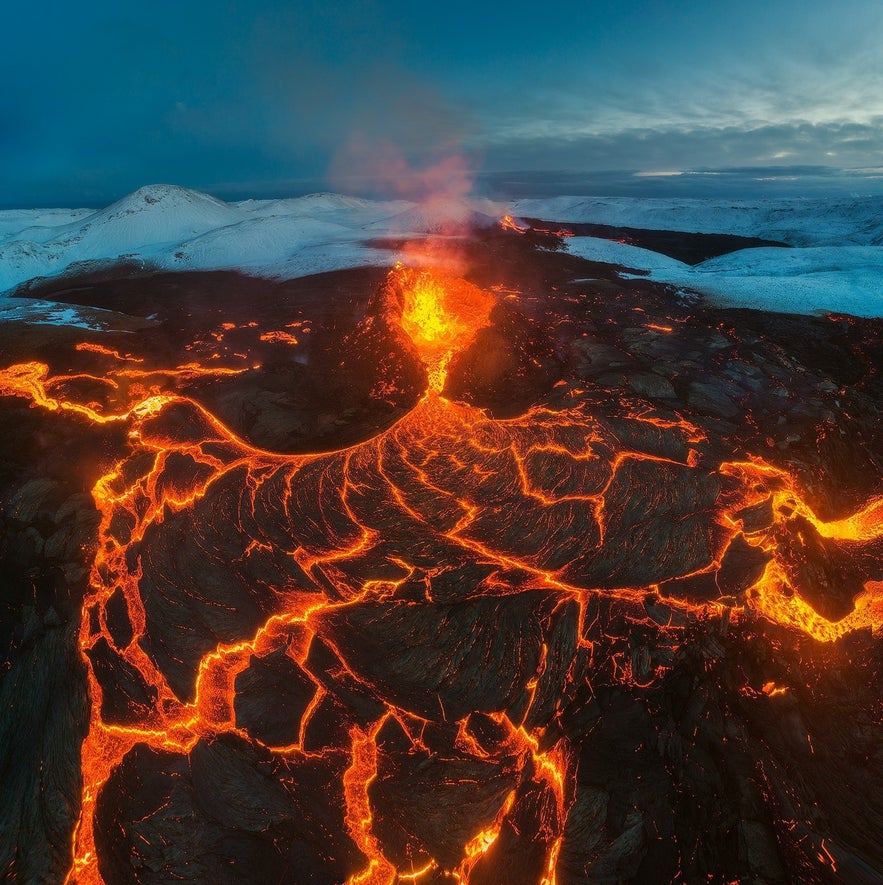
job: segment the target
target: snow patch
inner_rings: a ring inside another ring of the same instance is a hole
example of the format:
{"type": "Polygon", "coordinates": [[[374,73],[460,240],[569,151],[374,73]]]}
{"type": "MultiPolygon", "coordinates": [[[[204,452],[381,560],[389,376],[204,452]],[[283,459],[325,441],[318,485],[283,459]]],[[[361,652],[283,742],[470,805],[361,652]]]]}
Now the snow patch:
{"type": "Polygon", "coordinates": [[[512,205],[513,214],[564,223],[593,223],[624,227],[704,233],[732,234],[782,241],[794,248],[749,248],[714,258],[692,267],[646,249],[588,237],[568,238],[566,249],[589,260],[619,264],[653,280],[703,294],[711,303],[727,307],[748,307],[763,310],[794,313],[835,312],[867,317],[883,317],[883,198],[831,199],[801,199],[762,201],[559,197],[547,200],[521,200],[512,205]]]}
{"type": "Polygon", "coordinates": [[[132,331],[152,324],[150,321],[109,310],[37,299],[17,298],[15,299],[0,299],[0,323],[12,322],[45,325],[68,326],[101,332],[110,331],[132,331]]]}
{"type": "Polygon", "coordinates": [[[565,247],[568,252],[590,261],[621,265],[628,268],[650,271],[655,270],[661,271],[687,269],[687,265],[677,260],[650,250],[600,238],[578,236],[569,238],[565,242],[565,247]]]}
{"type": "Polygon", "coordinates": [[[870,246],[816,247],[787,249],[771,247],[746,249],[711,259],[692,267],[655,252],[615,242],[586,237],[569,238],[566,247],[569,252],[589,260],[621,265],[627,269],[622,275],[628,278],[642,277],[704,295],[709,302],[722,307],[744,307],[788,313],[811,313],[826,311],[869,317],[883,316],[883,248],[870,246]]]}

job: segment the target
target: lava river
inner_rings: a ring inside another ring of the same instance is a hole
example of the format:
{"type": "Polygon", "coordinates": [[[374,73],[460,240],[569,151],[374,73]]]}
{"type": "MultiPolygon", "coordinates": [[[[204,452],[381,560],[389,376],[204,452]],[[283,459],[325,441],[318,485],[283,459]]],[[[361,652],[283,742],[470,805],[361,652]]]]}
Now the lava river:
{"type": "Polygon", "coordinates": [[[384,432],[342,451],[286,456],[247,445],[195,400],[172,395],[145,397],[113,413],[59,394],[43,366],[19,364],[0,373],[2,391],[92,422],[118,422],[129,431],[129,452],[92,490],[102,521],[79,637],[90,684],[91,719],[82,751],[83,793],[68,882],[348,882],[561,883],[578,880],[558,869],[561,857],[580,855],[579,716],[600,675],[639,690],[663,679],[683,634],[700,618],[761,619],[825,642],[883,623],[883,501],[872,501],[847,519],[818,520],[789,474],[758,459],[716,461],[701,426],[624,409],[616,418],[595,416],[578,388],[505,421],[445,395],[447,367],[489,321],[494,297],[463,281],[399,266],[384,284],[373,321],[397,324],[426,367],[427,390],[414,408],[384,432]],[[845,610],[833,611],[813,589],[812,550],[836,551],[854,588],[845,610]],[[657,645],[616,643],[618,622],[657,631],[657,645]]]}

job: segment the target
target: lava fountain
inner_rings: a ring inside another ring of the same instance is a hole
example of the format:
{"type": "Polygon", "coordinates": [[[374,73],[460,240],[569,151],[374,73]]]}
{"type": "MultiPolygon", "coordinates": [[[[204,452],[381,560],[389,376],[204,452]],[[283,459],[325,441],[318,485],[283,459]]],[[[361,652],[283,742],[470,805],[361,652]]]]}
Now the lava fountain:
{"type": "Polygon", "coordinates": [[[492,296],[464,280],[423,269],[407,268],[399,263],[388,280],[393,315],[416,348],[428,372],[430,391],[441,392],[444,388],[448,365],[454,355],[465,350],[473,341],[478,330],[488,325],[490,313],[494,300],[492,296]]]}

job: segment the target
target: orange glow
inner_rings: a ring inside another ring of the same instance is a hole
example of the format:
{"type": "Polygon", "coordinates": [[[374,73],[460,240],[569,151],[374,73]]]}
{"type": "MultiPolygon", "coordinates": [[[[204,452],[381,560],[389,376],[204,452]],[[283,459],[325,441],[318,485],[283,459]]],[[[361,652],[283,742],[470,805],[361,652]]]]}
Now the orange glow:
{"type": "Polygon", "coordinates": [[[295,335],[284,331],[278,330],[280,331],[275,331],[263,333],[259,336],[261,341],[270,342],[282,343],[294,346],[298,344],[299,342],[295,335]]]}
{"type": "Polygon", "coordinates": [[[530,228],[526,226],[522,226],[516,223],[512,217],[513,216],[506,214],[500,221],[500,225],[503,230],[510,230],[522,234],[527,232],[530,228]]]}
{"type": "Polygon", "coordinates": [[[396,878],[396,869],[384,856],[372,831],[372,815],[367,788],[377,773],[377,749],[375,741],[376,735],[385,720],[381,718],[368,734],[357,728],[352,729],[352,763],[343,778],[346,806],[345,822],[353,840],[369,860],[368,867],[347,879],[347,885],[392,885],[396,878]]]}
{"type": "MultiPolygon", "coordinates": [[[[773,553],[761,576],[747,594],[746,605],[759,614],[773,621],[802,631],[820,641],[831,642],[852,631],[867,628],[877,631],[883,628],[883,582],[867,581],[862,592],[855,598],[853,611],[838,621],[831,621],[817,613],[792,584],[778,538],[799,516],[809,522],[822,537],[850,544],[859,544],[883,538],[883,499],[874,499],[856,513],[843,519],[827,522],[820,520],[798,492],[791,477],[780,470],[759,461],[725,463],[720,469],[722,473],[738,477],[745,482],[746,493],[739,503],[739,508],[770,497],[774,523],[769,529],[746,534],[745,538],[752,545],[773,553]]],[[[722,512],[723,521],[736,527],[738,523],[732,512],[722,512]]]]}
{"type": "Polygon", "coordinates": [[[869,541],[883,536],[883,497],[872,501],[860,511],[853,515],[843,519],[829,522],[823,522],[817,519],[800,500],[793,501],[795,508],[809,519],[823,537],[842,540],[859,541],[869,541]]]}
{"type": "Polygon", "coordinates": [[[817,613],[809,604],[793,591],[791,583],[780,564],[774,560],[769,563],[760,579],[749,592],[749,598],[746,604],[750,609],[774,622],[799,630],[821,642],[832,642],[852,631],[867,628],[877,632],[883,627],[883,582],[868,582],[863,591],[855,598],[853,611],[839,621],[831,621],[817,613]]]}
{"type": "Polygon", "coordinates": [[[559,228],[555,229],[529,226],[519,224],[514,220],[512,216],[507,214],[501,218],[499,223],[502,230],[509,230],[523,235],[529,231],[533,231],[537,233],[556,236],[562,239],[573,237],[575,233],[565,228],[559,228]]]}
{"type": "Polygon", "coordinates": [[[449,362],[454,354],[465,349],[473,340],[477,331],[488,324],[490,311],[494,303],[493,297],[462,279],[444,276],[425,270],[412,269],[398,264],[390,277],[402,296],[401,326],[414,343],[428,371],[431,389],[440,392],[444,386],[449,362]]]}
{"type": "Polygon", "coordinates": [[[119,361],[127,361],[140,363],[144,362],[143,358],[139,358],[129,355],[122,355],[116,350],[104,347],[105,346],[92,342],[81,342],[76,345],[76,350],[83,352],[91,352],[110,356],[119,361]]]}
{"type": "MultiPolygon", "coordinates": [[[[634,467],[700,471],[703,430],[685,420],[637,412],[628,420],[676,435],[683,448],[678,460],[624,448],[586,406],[538,407],[505,422],[441,396],[449,363],[488,324],[495,298],[464,280],[398,265],[387,280],[402,326],[426,366],[432,392],[394,426],[363,443],[329,454],[281,455],[251,447],[193,399],[154,390],[160,381],[243,372],[191,364],[161,371],[119,367],[107,373],[108,404],[78,401],[74,376],[50,376],[48,366],[34,361],[0,370],[0,394],[25,398],[38,407],[94,424],[125,423],[132,450],[98,480],[91,493],[102,519],[79,638],[88,672],[91,712],[89,732],[82,748],[83,794],[68,883],[102,885],[93,835],[96,800],[113,769],[137,743],[187,754],[200,739],[236,730],[234,682],[251,659],[284,648],[301,665],[323,616],[369,600],[397,600],[422,579],[427,599],[444,562],[430,569],[408,550],[385,550],[382,520],[395,517],[463,559],[480,562],[488,572],[473,592],[499,597],[539,588],[585,612],[586,602],[599,593],[627,601],[644,599],[648,587],[612,586],[602,590],[582,579],[574,561],[603,547],[612,532],[611,488],[634,467]],[[316,586],[276,586],[277,611],[249,635],[217,646],[201,657],[194,675],[192,701],[181,700],[139,642],[147,630],[138,545],[171,514],[196,510],[217,487],[235,477],[248,491],[236,505],[256,519],[256,491],[279,475],[285,478],[274,504],[296,523],[298,484],[311,469],[322,474],[322,507],[334,515],[323,538],[310,540],[291,532],[289,549],[237,529],[243,537],[242,561],[271,552],[295,562],[316,586]],[[86,654],[101,639],[112,642],[104,607],[117,588],[124,597],[135,637],[119,654],[156,694],[134,726],[113,725],[102,719],[102,690],[86,654]],[[572,544],[571,552],[522,549],[504,529],[511,512],[530,525],[562,520],[557,545],[572,544]],[[193,426],[187,439],[170,439],[159,418],[173,406],[189,409],[193,426]],[[368,519],[352,502],[370,483],[377,496],[368,519]],[[373,554],[389,569],[366,578],[355,568],[373,554]],[[191,465],[183,478],[172,469],[176,458],[191,465]]],[[[713,521],[722,538],[719,548],[690,575],[713,573],[736,537],[771,556],[758,580],[739,597],[732,611],[756,614],[821,641],[834,641],[855,629],[883,627],[883,582],[867,581],[850,614],[835,623],[817,613],[789,578],[787,540],[798,518],[806,519],[823,538],[853,547],[883,538],[883,498],[874,499],[853,515],[826,523],[817,518],[789,474],[759,460],[728,462],[705,470],[715,481],[725,478],[735,487],[713,503],[713,521]],[[769,498],[771,526],[747,530],[738,513],[769,498]]],[[[468,718],[449,723],[439,696],[440,721],[456,729],[455,749],[477,758],[506,758],[520,777],[548,797],[543,885],[554,885],[567,812],[574,798],[575,767],[566,738],[550,746],[548,733],[511,721],[504,712],[488,714],[503,736],[490,750],[470,731],[468,718]]],[[[349,746],[334,748],[350,760],[342,779],[346,832],[368,861],[348,878],[349,885],[391,885],[398,879],[417,881],[440,867],[433,859],[417,870],[396,870],[375,831],[369,788],[378,773],[377,733],[393,716],[418,748],[423,721],[389,704],[374,723],[349,727],[349,746]]],[[[477,863],[486,862],[516,806],[518,790],[511,789],[490,821],[463,844],[459,864],[449,875],[465,885],[477,863]]],[[[532,711],[550,651],[543,641],[536,669],[521,683],[532,711]]],[[[294,756],[304,753],[303,729],[325,695],[319,687],[302,718],[298,743],[267,751],[294,756]]],[[[708,607],[668,598],[670,608],[699,617],[708,607]]],[[[136,359],[85,344],[79,349],[130,363],[136,359]]],[[[788,690],[768,681],[761,691],[772,699],[788,690]]],[[[633,686],[644,685],[626,664],[619,672],[633,686]]],[[[266,332],[261,339],[289,343],[283,332],[266,332]]],[[[588,646],[580,629],[577,646],[588,646]]]]}
{"type": "Polygon", "coordinates": [[[478,858],[487,853],[499,836],[504,820],[513,806],[516,794],[514,790],[509,793],[501,806],[493,823],[488,827],[478,832],[464,847],[464,860],[454,875],[458,882],[468,882],[470,873],[478,858]]]}

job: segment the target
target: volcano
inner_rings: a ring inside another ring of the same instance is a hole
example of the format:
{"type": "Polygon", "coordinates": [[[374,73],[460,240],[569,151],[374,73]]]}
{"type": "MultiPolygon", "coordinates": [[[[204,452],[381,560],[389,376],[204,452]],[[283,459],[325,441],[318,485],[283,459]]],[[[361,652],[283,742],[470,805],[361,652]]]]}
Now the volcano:
{"type": "Polygon", "coordinates": [[[471,232],[446,268],[397,266],[334,272],[282,283],[225,273],[69,279],[38,295],[140,316],[136,331],[84,334],[81,328],[8,335],[0,381],[4,420],[2,557],[7,579],[8,666],[2,682],[3,810],[0,866],[9,880],[90,883],[431,883],[557,885],[585,882],[873,882],[883,875],[880,670],[883,663],[883,444],[879,435],[883,322],[846,316],[797,317],[706,307],[670,288],[561,251],[558,231],[508,223],[471,232]]]}

